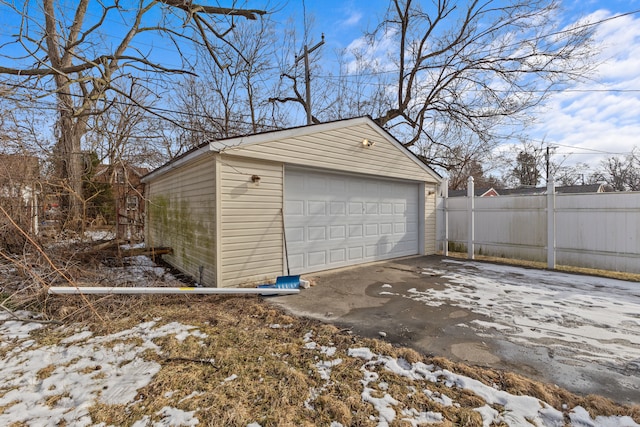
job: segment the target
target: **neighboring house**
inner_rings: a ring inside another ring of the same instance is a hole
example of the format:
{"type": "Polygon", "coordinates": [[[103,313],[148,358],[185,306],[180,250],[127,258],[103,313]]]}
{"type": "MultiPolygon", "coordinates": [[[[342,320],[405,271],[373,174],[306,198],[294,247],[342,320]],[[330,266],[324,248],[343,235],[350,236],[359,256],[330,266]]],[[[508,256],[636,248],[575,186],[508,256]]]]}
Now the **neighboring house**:
{"type": "MultiPolygon", "coordinates": [[[[497,190],[493,188],[474,188],[474,193],[475,197],[490,197],[512,195],[543,195],[547,193],[547,186],[543,187],[527,187],[512,189],[501,189],[497,190]]],[[[560,186],[555,187],[556,194],[598,193],[615,191],[611,186],[604,184],[590,184],[586,185],[560,186]]],[[[450,190],[448,193],[448,197],[463,197],[467,196],[467,190],[450,190]]]]}
{"type": "MultiPolygon", "coordinates": [[[[609,192],[614,190],[611,186],[604,184],[588,184],[586,185],[558,186],[554,187],[557,194],[595,193],[609,192]]],[[[547,186],[542,187],[534,187],[511,189],[500,189],[499,191],[500,195],[542,195],[547,193],[547,186]]]]}
{"type": "MultiPolygon", "coordinates": [[[[39,159],[34,156],[14,154],[0,154],[0,203],[10,216],[16,222],[27,231],[36,234],[38,233],[39,207],[40,174],[39,159]]],[[[0,218],[5,215],[0,214],[0,218]]]]}
{"type": "Polygon", "coordinates": [[[167,261],[203,285],[224,287],[262,283],[284,274],[299,274],[410,255],[435,253],[435,195],[441,177],[416,157],[369,117],[352,119],[228,139],[204,144],[143,177],[142,182],[147,184],[146,245],[172,247],[173,253],[164,257],[167,261]]]}
{"type": "Polygon", "coordinates": [[[143,200],[145,185],[141,182],[141,178],[150,171],[148,169],[131,165],[124,163],[120,163],[115,165],[106,165],[102,164],[97,166],[93,179],[97,182],[107,183],[111,184],[112,195],[115,204],[114,207],[117,237],[130,240],[141,241],[144,237],[144,219],[145,205],[143,200]]]}
{"type": "MultiPolygon", "coordinates": [[[[499,196],[499,193],[492,187],[490,188],[474,188],[474,193],[475,197],[492,197],[499,196]]],[[[463,190],[452,190],[448,191],[448,197],[458,197],[467,196],[467,189],[463,190]]]]}

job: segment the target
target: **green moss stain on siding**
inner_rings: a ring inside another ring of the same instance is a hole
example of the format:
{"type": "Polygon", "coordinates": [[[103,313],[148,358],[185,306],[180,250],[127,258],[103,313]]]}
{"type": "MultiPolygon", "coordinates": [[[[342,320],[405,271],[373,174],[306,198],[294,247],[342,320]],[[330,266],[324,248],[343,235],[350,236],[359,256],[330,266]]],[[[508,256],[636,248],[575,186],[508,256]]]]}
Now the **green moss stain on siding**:
{"type": "Polygon", "coordinates": [[[181,266],[188,271],[197,270],[202,263],[201,258],[206,257],[212,265],[215,258],[212,250],[215,246],[215,241],[213,237],[213,231],[209,228],[214,224],[206,215],[207,210],[211,215],[212,209],[204,210],[205,215],[195,215],[189,200],[176,197],[170,198],[164,195],[155,195],[149,202],[149,215],[152,241],[154,245],[169,246],[173,248],[173,255],[181,266]]]}

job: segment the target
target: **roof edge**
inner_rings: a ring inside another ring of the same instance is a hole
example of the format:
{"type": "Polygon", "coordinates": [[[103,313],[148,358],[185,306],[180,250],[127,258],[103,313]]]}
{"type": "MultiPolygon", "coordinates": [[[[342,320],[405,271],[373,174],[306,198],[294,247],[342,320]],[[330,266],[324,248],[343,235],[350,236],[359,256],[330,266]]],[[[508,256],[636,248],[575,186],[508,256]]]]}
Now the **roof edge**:
{"type": "Polygon", "coordinates": [[[208,143],[189,151],[160,167],[141,177],[141,182],[146,184],[153,179],[163,175],[180,166],[196,159],[209,152],[210,150],[209,143],[208,143]]]}

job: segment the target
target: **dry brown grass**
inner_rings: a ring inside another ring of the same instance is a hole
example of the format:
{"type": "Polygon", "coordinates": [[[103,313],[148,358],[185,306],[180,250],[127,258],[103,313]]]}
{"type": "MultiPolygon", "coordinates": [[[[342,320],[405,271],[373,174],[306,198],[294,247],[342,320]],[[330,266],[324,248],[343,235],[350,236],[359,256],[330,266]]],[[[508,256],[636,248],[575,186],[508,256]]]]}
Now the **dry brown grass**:
{"type": "MultiPolygon", "coordinates": [[[[581,405],[593,415],[628,415],[640,422],[640,407],[624,407],[597,396],[580,397],[552,385],[539,383],[515,374],[458,364],[443,358],[430,359],[409,348],[397,348],[384,341],[360,338],[330,325],[290,316],[257,297],[179,296],[114,296],[110,298],[96,298],[92,302],[106,324],[93,317],[91,311],[80,309],[84,303],[78,296],[47,300],[48,317],[57,318],[57,312],[65,307],[75,313],[72,317],[65,313],[66,321],[77,321],[99,334],[126,329],[138,322],[161,318],[162,323],[176,321],[198,327],[207,337],[199,340],[191,337],[181,342],[172,337],[164,337],[155,341],[161,348],[161,354],[149,351],[144,356],[161,364],[162,368],[149,385],[140,390],[135,404],[127,406],[96,404],[91,410],[92,421],[115,425],[128,425],[146,415],[153,421],[160,421],[159,411],[166,406],[194,412],[201,425],[223,426],[245,426],[253,421],[265,426],[303,426],[326,425],[333,421],[352,426],[368,426],[378,424],[368,418],[375,413],[371,405],[362,401],[363,360],[347,357],[347,349],[357,347],[368,347],[375,352],[404,359],[412,363],[419,361],[468,376],[512,393],[536,396],[562,411],[563,403],[570,408],[581,405]],[[305,348],[304,335],[312,330],[316,344],[338,348],[334,357],[344,360],[333,368],[330,382],[321,378],[315,366],[319,352],[305,348]],[[319,396],[310,400],[311,390],[315,390],[319,396]],[[234,374],[236,379],[227,381],[234,374]]],[[[472,409],[484,405],[484,401],[471,392],[425,381],[412,381],[381,368],[376,371],[389,388],[379,391],[381,397],[386,391],[399,401],[395,409],[412,408],[443,413],[445,426],[482,426],[481,416],[472,409]],[[423,389],[447,395],[461,405],[445,407],[428,398],[423,389]]],[[[408,425],[398,416],[393,426],[408,425]]]]}

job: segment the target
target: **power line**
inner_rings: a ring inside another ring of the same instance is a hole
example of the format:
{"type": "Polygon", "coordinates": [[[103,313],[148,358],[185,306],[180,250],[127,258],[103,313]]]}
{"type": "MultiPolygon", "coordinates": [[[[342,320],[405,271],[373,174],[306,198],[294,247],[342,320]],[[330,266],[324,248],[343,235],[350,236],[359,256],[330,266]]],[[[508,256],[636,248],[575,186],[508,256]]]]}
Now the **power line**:
{"type": "MultiPolygon", "coordinates": [[[[583,147],[579,147],[579,149],[587,151],[594,153],[609,154],[627,154],[625,153],[615,152],[611,152],[602,150],[594,149],[583,147]]],[[[553,145],[554,145],[566,148],[576,148],[575,146],[565,145],[557,143],[553,143],[553,145]]],[[[588,153],[583,153],[586,154],[588,153]]]]}

